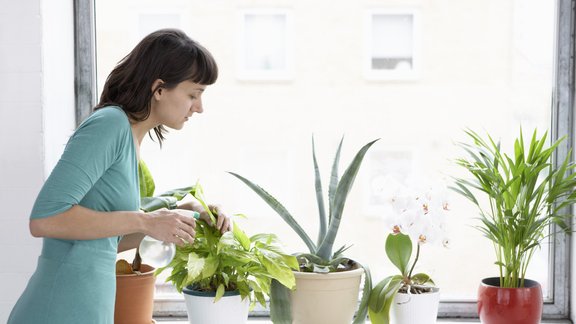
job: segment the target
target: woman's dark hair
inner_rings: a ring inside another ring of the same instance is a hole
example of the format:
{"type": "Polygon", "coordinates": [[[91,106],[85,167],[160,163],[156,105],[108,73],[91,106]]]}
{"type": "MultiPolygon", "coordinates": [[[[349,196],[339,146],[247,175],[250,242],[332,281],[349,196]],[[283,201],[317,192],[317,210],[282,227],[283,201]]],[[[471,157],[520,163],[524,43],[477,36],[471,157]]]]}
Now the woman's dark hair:
{"type": "MultiPolygon", "coordinates": [[[[120,61],[107,78],[98,104],[94,110],[107,106],[114,105],[120,106],[133,121],[142,121],[147,119],[150,115],[152,95],[160,88],[170,89],[176,87],[180,82],[188,80],[198,84],[207,85],[213,84],[217,80],[218,70],[217,65],[214,59],[207,49],[188,37],[184,32],[176,29],[162,29],[148,35],[125,57],[120,61]],[[165,81],[155,89],[151,90],[152,84],[158,79],[165,81]]],[[[153,129],[161,146],[166,129],[161,125],[153,129]]]]}

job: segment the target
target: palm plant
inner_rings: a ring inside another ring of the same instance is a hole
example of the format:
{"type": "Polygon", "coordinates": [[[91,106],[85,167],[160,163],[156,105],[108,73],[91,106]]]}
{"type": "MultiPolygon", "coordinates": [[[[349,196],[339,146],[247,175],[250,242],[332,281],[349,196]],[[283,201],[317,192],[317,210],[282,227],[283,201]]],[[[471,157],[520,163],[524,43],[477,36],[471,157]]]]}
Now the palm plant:
{"type": "Polygon", "coordinates": [[[553,154],[564,138],[557,141],[547,148],[544,147],[547,142],[547,132],[538,140],[536,129],[527,148],[520,129],[520,136],[514,141],[514,155],[510,157],[501,150],[500,143],[496,143],[489,135],[487,141],[471,130],[466,130],[467,135],[473,140],[473,144],[460,143],[461,147],[468,153],[469,159],[459,158],[456,163],[463,167],[473,175],[474,179],[470,180],[457,178],[453,189],[471,201],[479,208],[481,224],[477,227],[484,235],[493,242],[500,274],[500,287],[523,287],[527,269],[535,250],[540,247],[542,241],[550,235],[549,230],[551,225],[555,224],[566,233],[570,233],[570,221],[573,216],[567,208],[576,201],[576,174],[573,173],[575,166],[570,160],[570,153],[557,168],[552,163],[553,154]],[[485,193],[488,197],[490,209],[486,211],[471,190],[475,190],[485,193]]]}
{"type": "MultiPolygon", "coordinates": [[[[347,196],[352,186],[366,152],[377,140],[368,143],[360,149],[340,179],[338,175],[338,167],[343,140],[342,137],[337,150],[332,167],[328,193],[328,214],[325,205],[321,179],[315,152],[314,142],[312,138],[312,149],[315,174],[315,183],[316,195],[319,213],[319,229],[316,244],[312,239],[303,229],[287,209],[269,193],[253,182],[235,173],[229,172],[234,176],[242,181],[264,200],[300,237],[309,249],[308,253],[297,253],[301,271],[322,273],[346,270],[354,263],[342,255],[346,249],[345,245],[334,252],[334,244],[341,220],[347,196]]],[[[289,310],[285,302],[290,300],[287,296],[287,290],[273,283],[271,306],[271,317],[276,318],[284,318],[289,310]],[[284,303],[275,303],[281,299],[284,303]]],[[[371,282],[368,269],[364,267],[366,274],[362,299],[357,318],[358,322],[363,322],[367,312],[367,304],[371,282]]]]}

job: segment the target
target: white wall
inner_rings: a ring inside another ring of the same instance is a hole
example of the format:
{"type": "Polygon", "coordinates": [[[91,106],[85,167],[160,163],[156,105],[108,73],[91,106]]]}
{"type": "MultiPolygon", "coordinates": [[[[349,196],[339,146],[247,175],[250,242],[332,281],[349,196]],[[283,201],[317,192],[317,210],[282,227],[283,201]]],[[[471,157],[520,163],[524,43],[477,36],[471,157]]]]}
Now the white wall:
{"type": "Polygon", "coordinates": [[[12,307],[23,290],[36,265],[41,246],[41,240],[31,237],[28,230],[28,217],[34,200],[47,173],[52,167],[73,127],[73,81],[73,23],[72,0],[47,1],[37,0],[12,1],[0,0],[0,118],[0,204],[2,208],[0,215],[0,323],[5,323],[12,307]]]}

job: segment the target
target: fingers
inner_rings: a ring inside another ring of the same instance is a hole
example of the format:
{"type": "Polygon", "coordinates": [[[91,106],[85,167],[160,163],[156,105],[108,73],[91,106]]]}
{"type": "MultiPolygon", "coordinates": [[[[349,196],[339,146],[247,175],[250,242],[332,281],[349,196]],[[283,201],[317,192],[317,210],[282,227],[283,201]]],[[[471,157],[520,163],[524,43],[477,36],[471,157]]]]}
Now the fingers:
{"type": "Polygon", "coordinates": [[[222,210],[220,206],[216,205],[209,205],[210,210],[216,215],[216,221],[215,228],[216,228],[222,232],[220,233],[224,233],[231,230],[231,224],[230,217],[227,216],[222,210]]]}
{"type": "Polygon", "coordinates": [[[182,236],[180,237],[187,238],[183,236],[181,235],[181,231],[182,232],[192,237],[192,238],[195,237],[196,233],[194,228],[185,224],[181,224],[180,227],[178,227],[175,234],[178,235],[182,236]]]}
{"type": "Polygon", "coordinates": [[[231,230],[231,221],[229,217],[223,214],[218,216],[218,224],[217,228],[223,233],[224,233],[231,230]]]}
{"type": "Polygon", "coordinates": [[[196,226],[196,223],[192,212],[187,210],[182,210],[178,209],[174,211],[176,211],[178,220],[179,220],[183,223],[193,228],[197,227],[196,226]]]}
{"type": "Polygon", "coordinates": [[[187,244],[193,244],[194,242],[195,233],[192,229],[193,233],[186,232],[186,231],[182,229],[178,229],[178,233],[173,236],[177,239],[175,243],[176,244],[180,246],[183,246],[187,244]]]}
{"type": "Polygon", "coordinates": [[[192,213],[189,211],[176,209],[172,210],[162,209],[155,212],[154,222],[152,226],[152,236],[163,241],[173,243],[179,246],[183,246],[187,244],[193,244],[196,233],[195,229],[196,223],[192,213]]]}

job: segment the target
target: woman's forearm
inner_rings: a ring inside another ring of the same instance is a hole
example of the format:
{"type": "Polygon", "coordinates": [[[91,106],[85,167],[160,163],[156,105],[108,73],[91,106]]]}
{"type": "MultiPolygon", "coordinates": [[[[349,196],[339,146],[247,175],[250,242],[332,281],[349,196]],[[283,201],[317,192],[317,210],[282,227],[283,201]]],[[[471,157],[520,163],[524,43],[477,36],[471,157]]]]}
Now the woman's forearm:
{"type": "Polygon", "coordinates": [[[75,205],[63,213],[48,217],[35,219],[30,219],[30,231],[33,236],[75,240],[89,240],[115,236],[126,235],[133,233],[146,233],[148,228],[146,224],[148,217],[145,213],[138,211],[126,211],[104,212],[96,211],[83,207],[79,205],[75,205]]]}

